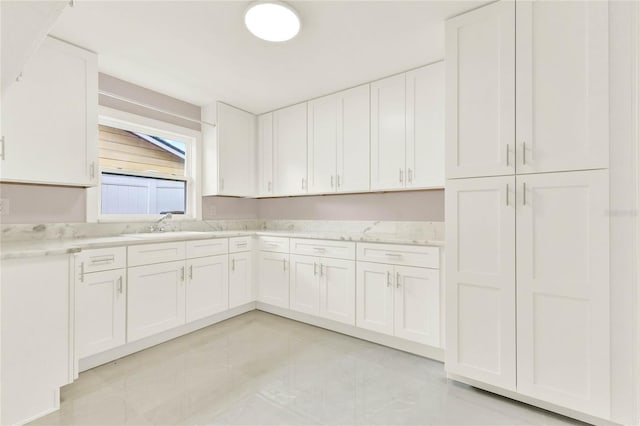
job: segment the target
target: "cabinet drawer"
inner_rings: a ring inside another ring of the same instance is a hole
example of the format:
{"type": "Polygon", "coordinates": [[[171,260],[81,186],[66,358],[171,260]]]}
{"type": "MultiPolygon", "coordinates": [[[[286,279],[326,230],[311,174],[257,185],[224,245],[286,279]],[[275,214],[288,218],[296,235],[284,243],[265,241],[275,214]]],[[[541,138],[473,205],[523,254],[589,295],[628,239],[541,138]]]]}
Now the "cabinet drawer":
{"type": "Polygon", "coordinates": [[[262,236],[259,240],[259,247],[261,251],[279,252],[284,253],[289,253],[289,238],[279,237],[274,237],[262,236]]]}
{"type": "Polygon", "coordinates": [[[126,247],[116,247],[114,248],[95,249],[87,250],[83,250],[77,255],[80,263],[81,272],[87,273],[126,268],[126,247]]]}
{"type": "Polygon", "coordinates": [[[249,251],[252,249],[252,242],[253,240],[251,236],[244,237],[237,237],[229,238],[229,253],[233,253],[249,251]]]}
{"type": "Polygon", "coordinates": [[[290,239],[290,249],[292,254],[310,255],[315,256],[337,258],[348,260],[355,260],[355,242],[349,242],[322,240],[300,239],[290,239]]]}
{"type": "Polygon", "coordinates": [[[439,269],[439,248],[435,247],[404,245],[381,244],[369,243],[357,243],[357,257],[359,261],[364,261],[390,264],[432,268],[439,269]]]}
{"type": "Polygon", "coordinates": [[[180,260],[185,260],[185,242],[172,242],[168,243],[163,243],[128,246],[128,265],[129,267],[141,265],[168,262],[180,260]]]}
{"type": "Polygon", "coordinates": [[[199,240],[186,242],[186,257],[191,258],[213,256],[228,253],[229,246],[229,242],[227,238],[216,238],[218,239],[199,240]]]}

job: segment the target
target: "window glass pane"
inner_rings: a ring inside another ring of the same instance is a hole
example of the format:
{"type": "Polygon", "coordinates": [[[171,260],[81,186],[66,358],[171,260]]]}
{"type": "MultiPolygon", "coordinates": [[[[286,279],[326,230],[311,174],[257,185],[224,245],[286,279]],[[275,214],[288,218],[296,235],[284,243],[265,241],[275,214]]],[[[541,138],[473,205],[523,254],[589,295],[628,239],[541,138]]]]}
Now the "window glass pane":
{"type": "Polygon", "coordinates": [[[185,176],[185,168],[186,148],[185,143],[137,132],[128,131],[107,126],[99,125],[99,164],[101,169],[118,170],[132,174],[143,172],[153,172],[166,175],[185,176]]]}
{"type": "Polygon", "coordinates": [[[101,182],[101,206],[102,214],[162,214],[168,212],[179,214],[184,214],[186,206],[186,193],[187,185],[185,181],[107,173],[103,172],[101,182]]]}

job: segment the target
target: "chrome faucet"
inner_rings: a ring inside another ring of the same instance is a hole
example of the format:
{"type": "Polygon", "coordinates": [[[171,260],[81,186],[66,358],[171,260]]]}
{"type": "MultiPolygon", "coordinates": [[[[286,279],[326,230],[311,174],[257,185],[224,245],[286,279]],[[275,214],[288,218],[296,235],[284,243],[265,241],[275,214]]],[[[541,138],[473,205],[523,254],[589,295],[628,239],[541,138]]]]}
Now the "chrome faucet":
{"type": "Polygon", "coordinates": [[[150,226],[149,231],[152,232],[164,232],[165,228],[163,223],[167,220],[170,220],[172,217],[172,213],[168,212],[150,226]]]}

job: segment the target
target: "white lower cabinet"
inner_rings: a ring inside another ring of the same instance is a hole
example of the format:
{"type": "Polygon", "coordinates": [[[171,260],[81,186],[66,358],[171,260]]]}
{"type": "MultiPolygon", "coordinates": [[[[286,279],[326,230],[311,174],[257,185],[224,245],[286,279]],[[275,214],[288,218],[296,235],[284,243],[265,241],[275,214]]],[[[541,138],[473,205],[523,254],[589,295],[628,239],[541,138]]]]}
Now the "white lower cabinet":
{"type": "Polygon", "coordinates": [[[425,268],[382,264],[367,262],[358,262],[357,273],[356,323],[359,327],[436,347],[440,345],[440,282],[438,270],[425,268]]]}
{"type": "Polygon", "coordinates": [[[262,251],[259,255],[259,266],[260,270],[259,277],[259,301],[276,306],[285,308],[289,308],[289,254],[262,251]]]}
{"type": "Polygon", "coordinates": [[[356,294],[355,275],[355,261],[350,260],[327,258],[320,258],[319,283],[319,314],[321,317],[351,325],[355,325],[355,298],[356,294]]]}
{"type": "Polygon", "coordinates": [[[76,334],[78,350],[78,356],[82,358],[126,344],[126,305],[127,283],[125,269],[111,270],[84,274],[76,286],[76,334]]]}
{"type": "Polygon", "coordinates": [[[289,309],[313,315],[318,315],[319,311],[319,296],[318,275],[319,263],[316,257],[300,255],[291,255],[290,286],[290,302],[289,309]]]}
{"type": "Polygon", "coordinates": [[[240,253],[234,253],[229,255],[229,299],[229,308],[233,308],[254,301],[252,265],[252,252],[242,252],[240,253]]]}
{"type": "Polygon", "coordinates": [[[129,280],[128,285],[127,316],[127,340],[130,342],[162,332],[185,323],[185,261],[174,261],[170,262],[133,267],[128,269],[129,280]]]}
{"type": "Polygon", "coordinates": [[[227,310],[229,306],[228,263],[228,255],[223,255],[211,256],[187,260],[186,266],[188,273],[188,278],[186,282],[185,298],[186,300],[186,321],[190,322],[227,310]]]}

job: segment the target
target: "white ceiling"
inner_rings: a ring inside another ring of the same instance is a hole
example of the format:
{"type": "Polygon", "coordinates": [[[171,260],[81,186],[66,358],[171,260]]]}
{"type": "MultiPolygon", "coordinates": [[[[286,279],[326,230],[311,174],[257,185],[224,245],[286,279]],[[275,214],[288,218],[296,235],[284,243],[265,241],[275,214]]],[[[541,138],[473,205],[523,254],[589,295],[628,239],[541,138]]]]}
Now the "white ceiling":
{"type": "Polygon", "coordinates": [[[249,3],[245,1],[76,1],[75,7],[66,9],[52,31],[53,35],[98,53],[101,72],[197,105],[204,105],[220,100],[254,113],[264,112],[339,90],[441,59],[444,55],[444,19],[479,6],[479,1],[294,1],[288,2],[301,14],[302,30],[294,40],[282,43],[270,43],[255,38],[243,26],[243,13],[249,3]]]}

